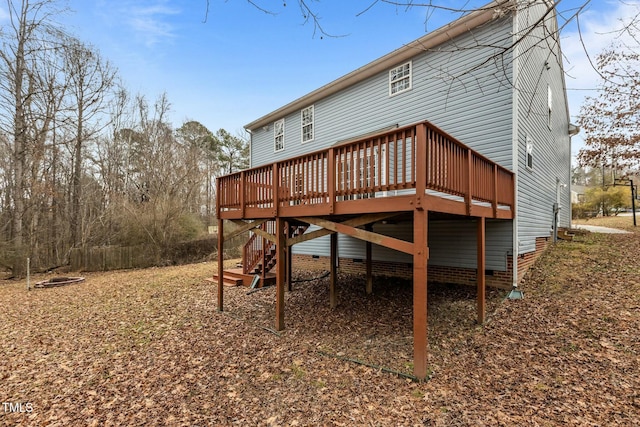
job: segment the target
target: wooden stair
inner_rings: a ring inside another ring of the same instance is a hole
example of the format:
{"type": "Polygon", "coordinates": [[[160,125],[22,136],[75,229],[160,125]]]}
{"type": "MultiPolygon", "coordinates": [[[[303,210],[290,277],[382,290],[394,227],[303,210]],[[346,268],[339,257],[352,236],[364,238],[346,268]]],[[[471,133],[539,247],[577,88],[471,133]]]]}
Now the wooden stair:
{"type": "Polygon", "coordinates": [[[559,228],[557,237],[562,240],[568,241],[572,241],[574,236],[576,235],[566,228],[559,228]]]}
{"type": "MultiPolygon", "coordinates": [[[[255,276],[248,274],[244,274],[242,268],[232,268],[224,271],[223,284],[226,286],[244,286],[249,287],[255,276]]],[[[219,283],[219,278],[217,274],[214,274],[212,279],[206,279],[214,283],[219,283]]]]}
{"type": "MultiPolygon", "coordinates": [[[[241,266],[240,268],[226,269],[224,272],[223,282],[224,286],[234,287],[241,286],[250,287],[254,280],[256,275],[254,274],[243,274],[241,266]]],[[[275,284],[276,274],[269,272],[265,276],[264,281],[261,277],[255,287],[269,286],[275,284]]],[[[213,283],[218,283],[218,275],[214,274],[212,278],[206,280],[213,283]]]]}
{"type": "MultiPolygon", "coordinates": [[[[243,272],[246,274],[262,276],[264,270],[268,274],[276,266],[277,260],[276,254],[277,252],[276,247],[271,241],[265,241],[264,255],[261,251],[259,255],[252,257],[257,261],[252,265],[247,265],[243,272]]],[[[307,230],[309,226],[307,223],[303,225],[299,225],[291,226],[288,235],[289,238],[296,237],[302,234],[307,230]]],[[[245,254],[245,258],[242,263],[246,263],[248,256],[246,255],[251,248],[251,239],[245,246],[242,254],[245,254]]],[[[257,235],[254,235],[253,238],[257,238],[257,235]]]]}
{"type": "MultiPolygon", "coordinates": [[[[244,267],[233,268],[224,270],[223,285],[232,287],[239,286],[251,287],[256,275],[260,278],[255,287],[262,287],[271,285],[275,283],[276,276],[271,271],[277,262],[277,255],[276,246],[269,241],[263,241],[264,249],[260,248],[256,248],[255,241],[262,238],[254,234],[244,247],[243,254],[243,263],[244,267]],[[252,263],[248,259],[255,260],[253,265],[247,265],[252,263]]],[[[291,226],[288,235],[294,237],[301,235],[307,230],[308,225],[299,225],[297,226],[291,226]]],[[[219,283],[219,276],[215,273],[212,278],[206,280],[213,283],[219,283]]],[[[270,228],[275,228],[275,224],[269,224],[270,228]]],[[[266,225],[263,229],[267,229],[266,225]]]]}

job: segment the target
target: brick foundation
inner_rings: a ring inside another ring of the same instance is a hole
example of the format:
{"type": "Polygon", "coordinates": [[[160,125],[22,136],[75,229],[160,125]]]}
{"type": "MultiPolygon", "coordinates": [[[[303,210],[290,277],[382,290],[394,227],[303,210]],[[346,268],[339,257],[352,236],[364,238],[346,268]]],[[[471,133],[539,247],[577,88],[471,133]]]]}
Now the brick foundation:
{"type": "MultiPolygon", "coordinates": [[[[476,286],[476,269],[444,266],[431,265],[428,269],[429,280],[435,282],[460,284],[472,286],[476,286]]],[[[400,263],[374,260],[372,265],[373,275],[380,276],[400,277],[410,279],[413,275],[413,266],[409,263],[400,263]]],[[[329,257],[295,254],[293,261],[293,268],[310,271],[329,270],[329,257]]],[[[529,268],[544,251],[549,244],[550,238],[536,238],[536,251],[520,255],[518,259],[518,281],[520,282],[529,268]]],[[[507,260],[507,271],[487,271],[486,282],[488,286],[507,289],[511,289],[512,283],[513,259],[508,255],[507,260]]],[[[344,273],[359,274],[366,274],[366,259],[339,258],[339,271],[344,273]]]]}
{"type": "MultiPolygon", "coordinates": [[[[538,237],[540,238],[536,238],[536,250],[534,251],[519,255],[518,260],[518,283],[522,280],[524,276],[528,269],[532,266],[535,261],[546,249],[550,243],[550,237],[544,238],[538,237]]],[[[512,271],[512,264],[510,260],[508,268],[512,271]]]]}

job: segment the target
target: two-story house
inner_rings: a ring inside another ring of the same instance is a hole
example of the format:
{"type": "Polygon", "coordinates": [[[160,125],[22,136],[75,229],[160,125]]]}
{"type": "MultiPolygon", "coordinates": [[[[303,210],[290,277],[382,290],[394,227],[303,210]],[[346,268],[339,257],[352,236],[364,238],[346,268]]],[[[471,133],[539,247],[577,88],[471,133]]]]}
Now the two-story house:
{"type": "MultiPolygon", "coordinates": [[[[325,262],[331,273],[331,304],[335,304],[335,267],[366,273],[369,293],[372,274],[399,274],[414,279],[414,371],[420,378],[426,374],[426,308],[427,280],[471,284],[478,288],[478,322],[484,322],[484,292],[486,284],[507,287],[517,284],[538,254],[543,250],[558,227],[570,227],[570,137],[576,130],[569,118],[554,1],[542,0],[495,1],[245,125],[251,136],[251,169],[218,179],[218,230],[224,230],[224,220],[235,221],[239,232],[251,230],[255,233],[244,251],[244,272],[263,274],[276,267],[276,329],[284,328],[284,291],[291,267],[325,262]]],[[[218,287],[219,307],[222,311],[223,286],[218,287]]]]}

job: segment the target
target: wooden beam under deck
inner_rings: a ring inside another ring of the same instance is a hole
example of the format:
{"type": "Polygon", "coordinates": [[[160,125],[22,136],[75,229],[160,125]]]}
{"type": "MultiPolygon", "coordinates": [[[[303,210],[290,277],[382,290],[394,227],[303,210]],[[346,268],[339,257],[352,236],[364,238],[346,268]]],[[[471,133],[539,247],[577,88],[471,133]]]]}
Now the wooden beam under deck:
{"type": "MultiPolygon", "coordinates": [[[[342,224],[347,225],[352,227],[356,227],[381,221],[391,218],[397,215],[397,213],[392,213],[366,214],[342,222],[342,224]]],[[[301,235],[287,240],[287,245],[290,246],[334,233],[334,231],[323,228],[312,232],[303,234],[301,235]]]]}
{"type": "Polygon", "coordinates": [[[320,218],[312,217],[302,217],[300,218],[296,218],[296,220],[318,226],[335,232],[340,233],[362,240],[370,242],[402,252],[412,255],[414,252],[414,243],[384,235],[371,232],[346,225],[342,223],[335,222],[320,218]]]}
{"type": "Polygon", "coordinates": [[[264,223],[268,221],[268,219],[259,219],[251,222],[247,222],[240,220],[234,220],[236,219],[230,221],[238,226],[237,229],[225,236],[224,236],[227,241],[243,233],[254,229],[258,227],[264,223]]]}

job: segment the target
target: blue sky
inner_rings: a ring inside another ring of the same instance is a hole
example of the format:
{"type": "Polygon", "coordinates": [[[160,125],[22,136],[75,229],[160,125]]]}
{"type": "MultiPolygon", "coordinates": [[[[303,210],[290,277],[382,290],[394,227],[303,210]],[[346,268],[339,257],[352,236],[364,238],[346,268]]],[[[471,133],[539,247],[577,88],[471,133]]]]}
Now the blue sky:
{"type": "MultiPolygon", "coordinates": [[[[408,9],[379,2],[363,13],[374,0],[307,0],[320,17],[325,31],[342,37],[321,37],[311,22],[305,25],[297,0],[253,0],[257,4],[269,9],[275,14],[266,14],[245,0],[210,0],[207,14],[207,0],[67,0],[71,13],[60,16],[59,21],[80,39],[95,46],[118,69],[123,80],[132,93],[143,93],[151,101],[165,91],[172,106],[171,118],[177,128],[184,120],[198,120],[213,131],[222,128],[238,134],[245,124],[395,49],[456,18],[453,14],[445,12],[426,18],[426,9],[418,7],[408,9]]],[[[595,55],[612,41],[611,29],[619,25],[619,20],[638,9],[638,1],[600,0],[591,0],[581,19],[583,38],[590,54],[595,55]]],[[[590,68],[574,26],[564,31],[562,41],[572,117],[577,115],[584,96],[595,92],[575,89],[594,89],[598,82],[590,68]]],[[[587,0],[563,0],[558,9],[565,15],[587,0]]],[[[487,2],[471,0],[448,3],[482,5],[487,2]]]]}

